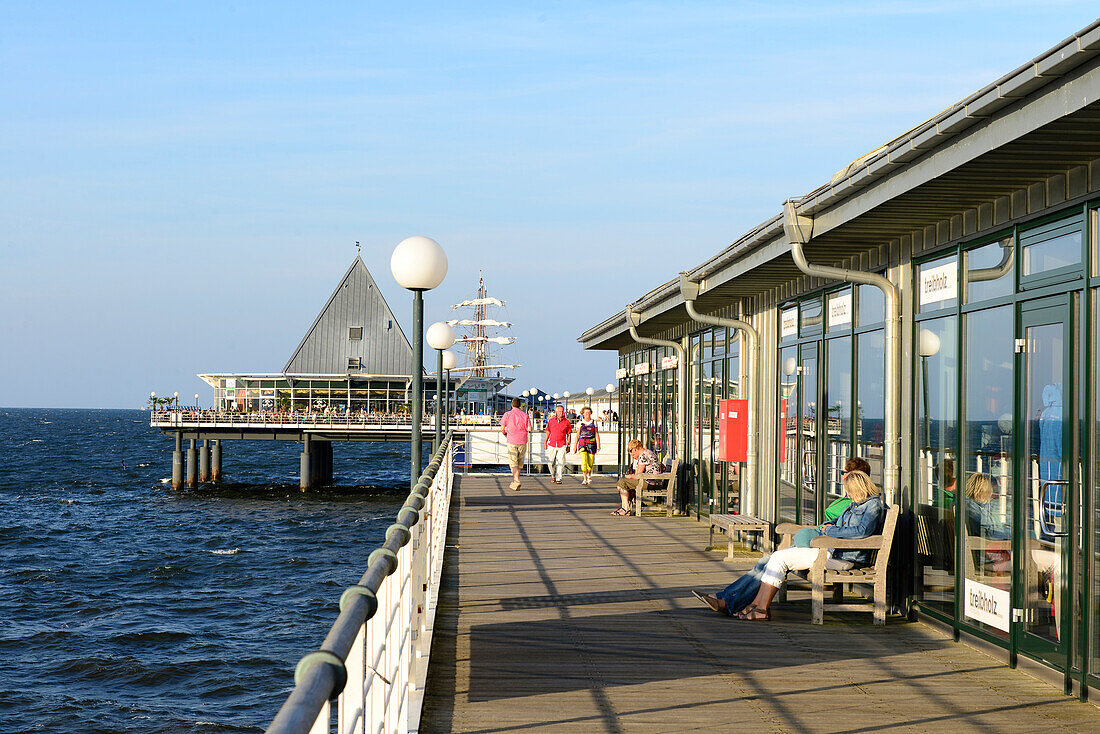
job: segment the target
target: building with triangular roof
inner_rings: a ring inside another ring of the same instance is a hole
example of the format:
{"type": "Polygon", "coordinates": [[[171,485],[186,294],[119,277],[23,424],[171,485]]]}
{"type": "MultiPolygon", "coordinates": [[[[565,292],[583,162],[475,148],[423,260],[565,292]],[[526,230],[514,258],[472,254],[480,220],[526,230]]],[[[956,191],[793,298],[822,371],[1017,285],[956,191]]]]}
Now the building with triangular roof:
{"type": "MultiPolygon", "coordinates": [[[[363,260],[357,255],[279,373],[211,373],[198,375],[215,390],[215,404],[218,410],[245,412],[304,412],[390,414],[407,412],[411,401],[410,390],[413,365],[413,348],[363,260]]],[[[479,414],[494,406],[494,396],[513,379],[462,377],[462,370],[454,370],[452,380],[453,412],[479,414]]],[[[434,410],[436,376],[430,373],[425,381],[425,405],[434,410]]]]}

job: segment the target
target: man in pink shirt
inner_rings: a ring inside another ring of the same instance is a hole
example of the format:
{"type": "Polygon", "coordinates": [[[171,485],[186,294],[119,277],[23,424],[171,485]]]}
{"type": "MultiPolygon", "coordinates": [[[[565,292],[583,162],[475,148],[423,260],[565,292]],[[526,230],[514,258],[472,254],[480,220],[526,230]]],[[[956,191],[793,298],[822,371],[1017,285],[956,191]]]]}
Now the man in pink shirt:
{"type": "Polygon", "coordinates": [[[548,420],[545,429],[545,441],[547,464],[553,483],[561,484],[566,453],[570,440],[572,426],[569,420],[564,417],[564,406],[558,405],[555,411],[555,415],[548,420]]]}
{"type": "Polygon", "coordinates": [[[521,486],[520,473],[524,463],[529,433],[531,429],[530,419],[526,412],[521,409],[522,403],[521,398],[512,398],[512,409],[505,413],[500,422],[501,432],[507,439],[509,463],[512,472],[513,480],[509,486],[515,491],[519,491],[521,486]]]}

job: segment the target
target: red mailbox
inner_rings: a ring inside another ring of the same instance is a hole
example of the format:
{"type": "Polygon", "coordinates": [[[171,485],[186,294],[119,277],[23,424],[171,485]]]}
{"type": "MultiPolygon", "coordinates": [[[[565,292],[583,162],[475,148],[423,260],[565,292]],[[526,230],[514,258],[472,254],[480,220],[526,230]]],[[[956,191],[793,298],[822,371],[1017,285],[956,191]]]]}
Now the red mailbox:
{"type": "Polygon", "coordinates": [[[748,401],[744,399],[727,399],[719,401],[719,460],[729,462],[747,462],[748,434],[748,401]]]}

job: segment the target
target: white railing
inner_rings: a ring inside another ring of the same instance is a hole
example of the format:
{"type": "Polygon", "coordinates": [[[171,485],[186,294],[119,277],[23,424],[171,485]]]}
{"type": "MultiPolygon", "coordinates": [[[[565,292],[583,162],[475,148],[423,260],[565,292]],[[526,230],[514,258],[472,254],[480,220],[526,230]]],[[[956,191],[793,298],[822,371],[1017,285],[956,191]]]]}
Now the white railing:
{"type": "MultiPolygon", "coordinates": [[[[215,427],[266,426],[321,426],[379,428],[392,427],[409,427],[412,423],[410,416],[402,414],[396,415],[352,412],[326,414],[322,412],[282,411],[255,411],[251,412],[184,409],[166,411],[158,410],[151,413],[150,424],[154,427],[193,426],[215,427]]],[[[434,413],[429,413],[422,417],[421,426],[426,427],[434,426],[434,413]]],[[[443,422],[458,427],[462,422],[462,416],[444,417],[443,422]]]]}
{"type": "Polygon", "coordinates": [[[340,600],[340,614],[319,650],[302,657],[295,672],[295,687],[267,730],[271,734],[320,734],[335,731],[340,734],[405,733],[418,731],[437,605],[453,480],[453,440],[448,434],[397,516],[397,522],[386,529],[386,543],[370,554],[367,570],[358,584],[346,589],[340,600]],[[334,700],[336,727],[332,728],[334,700]]]}

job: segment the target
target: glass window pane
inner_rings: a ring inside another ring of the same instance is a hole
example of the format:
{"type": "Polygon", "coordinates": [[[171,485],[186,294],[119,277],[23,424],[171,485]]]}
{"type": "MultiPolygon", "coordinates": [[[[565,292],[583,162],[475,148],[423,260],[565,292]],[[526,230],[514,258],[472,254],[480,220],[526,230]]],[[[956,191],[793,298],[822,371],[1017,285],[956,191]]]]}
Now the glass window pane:
{"type": "Polygon", "coordinates": [[[958,299],[958,263],[957,256],[953,255],[918,265],[918,311],[925,312],[957,307],[958,299]]]}
{"type": "Polygon", "coordinates": [[[801,303],[801,315],[800,336],[803,336],[822,333],[822,323],[823,319],[822,302],[820,298],[815,298],[801,303]]]}
{"type": "MultiPolygon", "coordinates": [[[[1093,368],[1092,403],[1092,447],[1093,507],[1095,512],[1100,506],[1100,411],[1096,407],[1100,398],[1100,368],[1097,368],[1097,334],[1100,329],[1100,290],[1093,290],[1092,295],[1092,338],[1088,340],[1093,368]]],[[[1091,544],[1093,556],[1093,585],[1092,591],[1093,601],[1089,607],[1092,611],[1091,670],[1100,670],[1100,528],[1094,528],[1094,535],[1090,543],[1086,542],[1086,550],[1091,544]]]]}
{"type": "Polygon", "coordinates": [[[1022,275],[1026,277],[1061,268],[1079,264],[1081,260],[1082,229],[1077,222],[1045,226],[1021,236],[1022,275]]]}
{"type": "Polygon", "coordinates": [[[798,337],[798,328],[799,310],[797,304],[795,306],[782,310],[780,316],[780,336],[781,340],[794,339],[798,337]]]}
{"type": "Polygon", "coordinates": [[[958,402],[956,383],[958,372],[957,337],[957,318],[953,316],[921,322],[918,328],[934,336],[924,338],[925,344],[934,343],[937,348],[918,358],[919,391],[915,443],[917,450],[915,491],[917,546],[918,592],[925,604],[953,615],[954,607],[955,516],[953,505],[956,483],[957,418],[958,402]]]}
{"type": "Polygon", "coordinates": [[[827,331],[832,332],[851,330],[853,323],[853,298],[851,289],[847,288],[841,291],[828,295],[826,316],[827,322],[827,331]]]}
{"type": "Polygon", "coordinates": [[[779,417],[777,434],[779,443],[778,450],[779,469],[778,496],[777,508],[779,520],[793,522],[796,518],[797,457],[796,452],[797,406],[797,347],[792,346],[780,350],[779,361],[780,401],[777,407],[779,417]]]}
{"type": "MultiPolygon", "coordinates": [[[[1014,376],[1014,323],[1012,305],[969,314],[965,321],[966,361],[965,443],[962,463],[963,493],[955,492],[954,505],[957,512],[963,513],[964,551],[963,557],[965,578],[971,582],[1011,592],[1012,467],[1014,376]]],[[[1008,638],[1007,632],[969,618],[970,623],[1004,639],[1008,638]]]]}
{"type": "Polygon", "coordinates": [[[857,455],[865,459],[871,465],[871,478],[881,488],[883,480],[884,423],[885,414],[884,363],[884,331],[877,330],[859,334],[857,346],[857,376],[856,429],[857,455]]]}
{"type": "Polygon", "coordinates": [[[827,441],[826,450],[825,481],[826,505],[843,495],[841,480],[845,463],[851,455],[851,384],[852,376],[851,337],[839,337],[827,341],[826,386],[825,404],[827,408],[825,433],[827,441]]]}
{"type": "Polygon", "coordinates": [[[964,254],[967,301],[969,303],[1013,294],[1014,284],[1014,245],[1012,237],[968,251],[964,254]]]}
{"type": "Polygon", "coordinates": [[[885,296],[879,287],[868,285],[861,285],[858,289],[858,325],[866,326],[883,322],[885,318],[885,296]]]}

